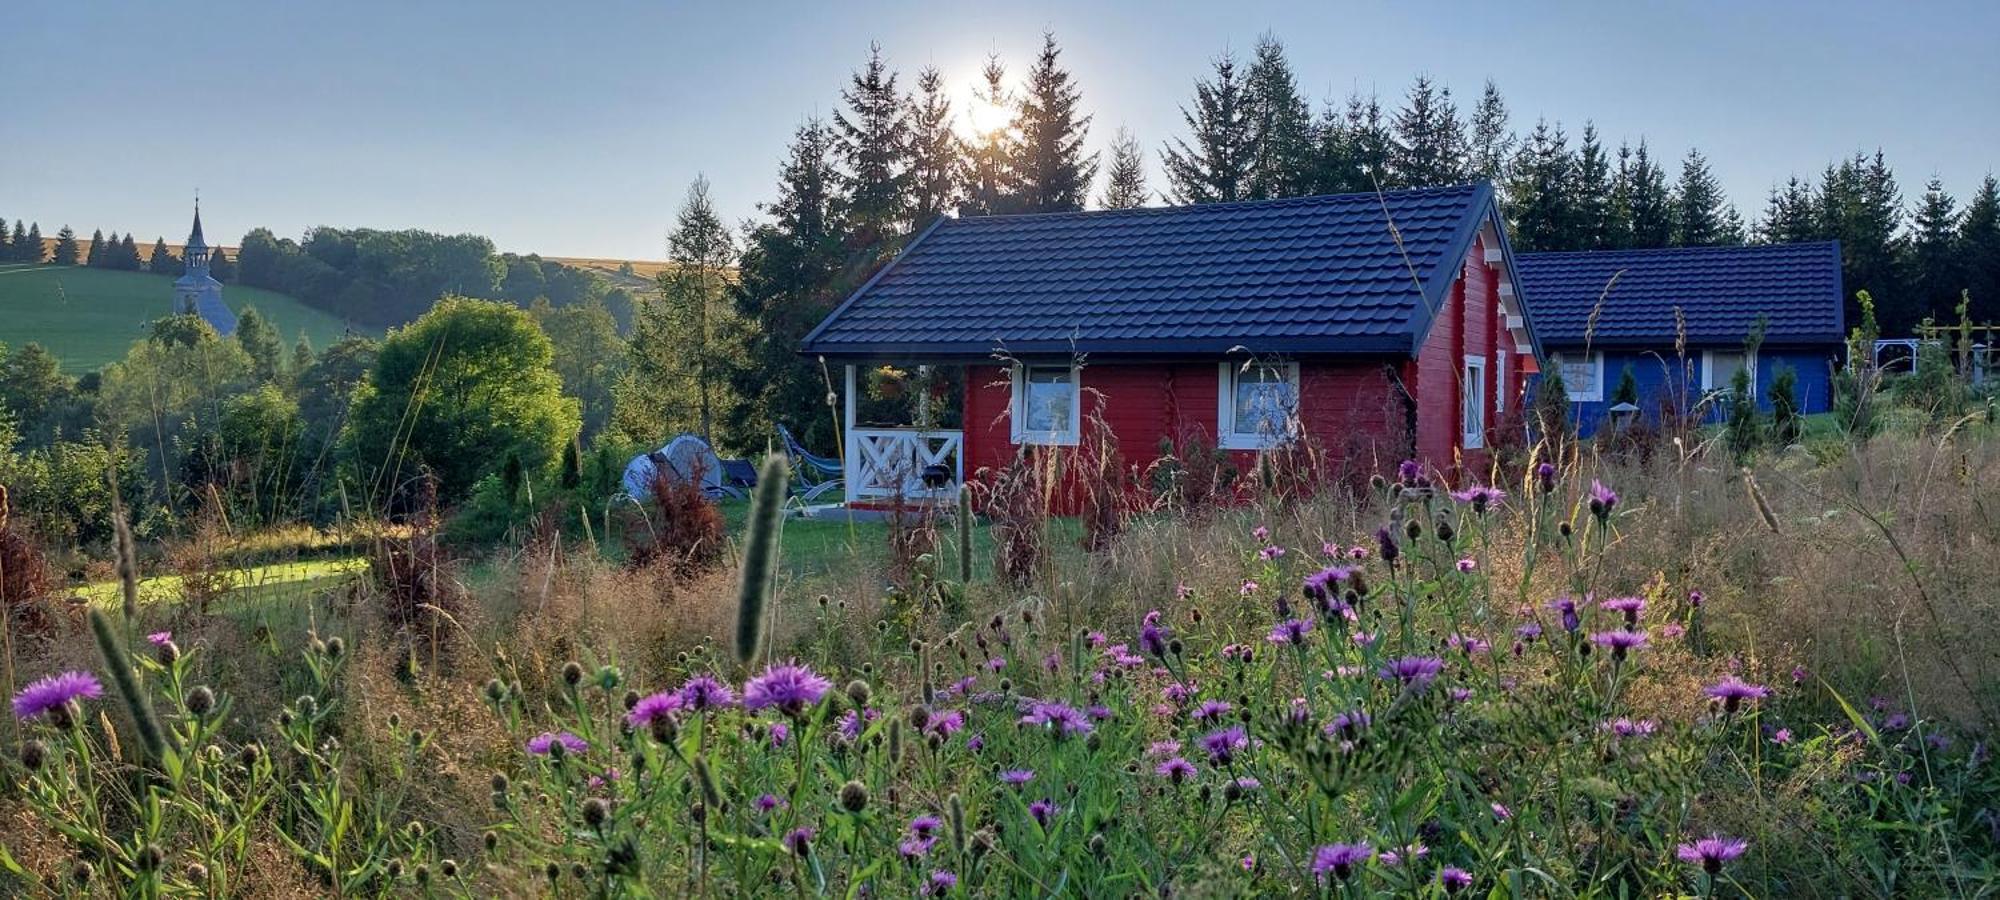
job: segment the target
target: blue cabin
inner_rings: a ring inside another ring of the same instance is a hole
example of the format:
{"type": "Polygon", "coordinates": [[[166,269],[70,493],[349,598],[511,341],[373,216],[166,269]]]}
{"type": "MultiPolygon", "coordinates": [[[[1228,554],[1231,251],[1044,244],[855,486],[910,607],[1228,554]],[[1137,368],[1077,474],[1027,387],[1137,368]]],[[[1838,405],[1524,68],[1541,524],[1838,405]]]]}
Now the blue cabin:
{"type": "Polygon", "coordinates": [[[1610,418],[1616,390],[1628,368],[1638,388],[1638,414],[1655,420],[1665,411],[1719,421],[1726,405],[1714,401],[1731,387],[1737,371],[1748,367],[1760,410],[1772,408],[1766,390],[1781,368],[1795,371],[1797,396],[1804,414],[1823,412],[1831,408],[1833,375],[1845,352],[1841,254],[1836,241],[1789,244],[1520,254],[1516,262],[1523,298],[1547,357],[1544,372],[1559,367],[1579,432],[1588,435],[1610,418]],[[1745,341],[1762,323],[1762,340],[1752,352],[1745,341]]]}

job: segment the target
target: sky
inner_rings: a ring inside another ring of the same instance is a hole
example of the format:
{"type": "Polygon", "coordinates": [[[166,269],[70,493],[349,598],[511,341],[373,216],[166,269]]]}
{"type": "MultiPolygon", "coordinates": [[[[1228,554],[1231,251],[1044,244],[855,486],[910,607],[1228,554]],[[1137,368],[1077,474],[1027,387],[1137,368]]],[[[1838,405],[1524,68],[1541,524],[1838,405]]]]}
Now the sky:
{"type": "Polygon", "coordinates": [[[0,21],[0,216],[75,227],[181,239],[198,189],[208,236],[231,244],[253,226],[296,237],[315,224],[483,233],[505,251],[656,260],[691,181],[704,174],[726,219],[749,220],[771,196],[787,139],[804,120],[833,113],[846,80],[877,41],[909,90],[922,66],[937,65],[965,103],[988,55],[998,53],[1018,78],[1052,29],[1082,90],[1095,149],[1129,127],[1150,150],[1153,187],[1162,188],[1157,148],[1186,131],[1179,110],[1219,53],[1246,54],[1265,32],[1284,41],[1303,87],[1315,101],[1376,92],[1393,108],[1419,73],[1448,86],[1464,111],[1493,78],[1523,133],[1544,116],[1575,134],[1591,119],[1609,144],[1644,138],[1668,160],[1699,146],[1746,218],[1755,219],[1772,185],[1860,150],[1883,150],[1912,202],[1933,175],[1962,200],[2000,161],[2000,2],[1401,2],[825,2],[460,2],[221,3],[99,0],[6,5],[0,21]]]}

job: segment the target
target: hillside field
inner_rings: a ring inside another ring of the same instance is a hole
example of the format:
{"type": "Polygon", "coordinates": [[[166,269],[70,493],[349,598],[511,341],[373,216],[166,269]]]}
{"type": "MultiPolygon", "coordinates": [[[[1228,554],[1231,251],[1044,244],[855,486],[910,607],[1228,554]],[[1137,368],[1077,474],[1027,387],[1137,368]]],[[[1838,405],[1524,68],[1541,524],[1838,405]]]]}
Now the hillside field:
{"type": "MultiPolygon", "coordinates": [[[[0,343],[12,346],[37,341],[60,358],[65,371],[74,374],[93,370],[123,357],[132,342],[142,336],[148,323],[173,311],[172,279],[140,272],[94,270],[77,267],[15,264],[0,266],[0,343]]],[[[303,332],[316,348],[325,348],[348,331],[342,320],[281,293],[238,285],[226,285],[223,298],[238,313],[251,306],[273,321],[288,346],[303,332]]]]}

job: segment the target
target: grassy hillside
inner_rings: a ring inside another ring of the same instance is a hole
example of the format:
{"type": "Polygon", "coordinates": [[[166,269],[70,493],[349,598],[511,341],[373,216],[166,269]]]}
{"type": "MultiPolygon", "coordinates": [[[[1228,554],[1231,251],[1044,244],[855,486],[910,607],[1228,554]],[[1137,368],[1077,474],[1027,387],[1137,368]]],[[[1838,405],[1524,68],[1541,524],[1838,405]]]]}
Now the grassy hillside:
{"type": "MultiPolygon", "coordinates": [[[[37,341],[60,358],[66,371],[77,373],[92,370],[123,357],[132,341],[142,336],[148,322],[173,312],[172,279],[162,275],[68,267],[0,264],[0,342],[10,346],[37,341]]],[[[230,284],[223,289],[226,303],[238,312],[252,306],[273,321],[288,345],[304,332],[316,348],[324,348],[348,330],[340,319],[280,293],[230,284]]]]}

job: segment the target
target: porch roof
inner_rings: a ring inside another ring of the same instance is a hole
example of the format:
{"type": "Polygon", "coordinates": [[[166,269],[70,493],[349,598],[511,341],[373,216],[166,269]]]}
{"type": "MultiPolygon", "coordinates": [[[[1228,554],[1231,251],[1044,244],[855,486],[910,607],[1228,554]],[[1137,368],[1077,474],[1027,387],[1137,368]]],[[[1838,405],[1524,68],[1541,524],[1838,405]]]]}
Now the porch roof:
{"type": "Polygon", "coordinates": [[[1488,183],[1439,188],[1126,210],[941,219],[804,338],[803,353],[839,358],[986,359],[998,353],[1017,356],[1089,354],[1134,357],[1220,356],[1242,352],[1305,355],[1412,354],[1482,225],[1504,234],[1488,183]]]}

